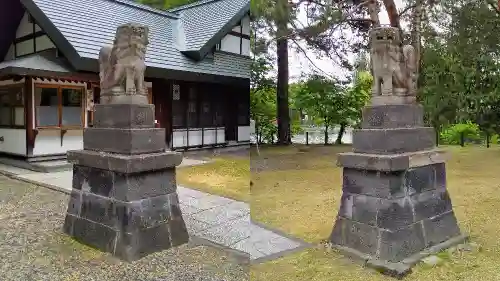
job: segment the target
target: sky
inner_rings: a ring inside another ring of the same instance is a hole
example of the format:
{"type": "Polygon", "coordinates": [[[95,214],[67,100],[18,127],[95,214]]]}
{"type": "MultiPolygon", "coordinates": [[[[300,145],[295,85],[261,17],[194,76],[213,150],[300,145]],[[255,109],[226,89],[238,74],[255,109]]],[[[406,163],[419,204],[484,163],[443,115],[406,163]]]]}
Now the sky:
{"type": "MultiPolygon", "coordinates": [[[[313,53],[310,51],[307,57],[314,62],[314,65],[309,62],[309,61],[303,53],[298,53],[292,50],[289,53],[289,73],[291,82],[297,81],[300,76],[302,72],[308,73],[314,71],[315,69],[320,72],[326,72],[330,76],[344,76],[348,75],[345,70],[340,67],[326,56],[319,58],[313,53]]],[[[387,14],[385,10],[382,5],[379,15],[380,20],[381,24],[388,24],[389,20],[387,14]]],[[[402,0],[395,0],[395,3],[398,9],[402,7],[402,0]]],[[[305,22],[305,14],[302,13],[299,17],[299,20],[302,16],[305,22]]],[[[355,56],[354,53],[350,56],[352,60],[355,56]]]]}

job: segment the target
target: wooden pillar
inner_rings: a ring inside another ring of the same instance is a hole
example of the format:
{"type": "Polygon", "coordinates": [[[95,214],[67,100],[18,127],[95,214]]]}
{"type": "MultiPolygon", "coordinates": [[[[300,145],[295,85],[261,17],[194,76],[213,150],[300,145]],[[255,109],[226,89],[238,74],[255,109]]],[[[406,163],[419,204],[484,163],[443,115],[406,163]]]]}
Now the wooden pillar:
{"type": "Polygon", "coordinates": [[[26,138],[26,150],[27,156],[32,156],[36,137],[37,133],[34,129],[35,125],[33,121],[34,111],[33,97],[34,93],[33,88],[33,77],[25,77],[24,101],[24,114],[25,118],[26,138]]]}
{"type": "Polygon", "coordinates": [[[168,146],[170,144],[169,148],[171,148],[172,134],[173,133],[172,126],[172,87],[171,83],[167,80],[163,79],[156,79],[152,81],[152,100],[155,107],[155,118],[159,122],[161,127],[166,129],[166,134],[165,141],[168,146]]]}

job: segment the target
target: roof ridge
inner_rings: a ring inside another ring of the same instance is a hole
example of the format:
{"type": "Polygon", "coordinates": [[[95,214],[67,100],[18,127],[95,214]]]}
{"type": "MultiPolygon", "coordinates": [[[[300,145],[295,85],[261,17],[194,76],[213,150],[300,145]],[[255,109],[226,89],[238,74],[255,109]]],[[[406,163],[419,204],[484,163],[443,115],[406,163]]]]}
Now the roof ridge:
{"type": "Polygon", "coordinates": [[[179,15],[176,14],[169,11],[167,11],[159,9],[143,4],[137,2],[133,0],[107,0],[118,3],[135,8],[153,13],[165,16],[174,19],[179,19],[179,15]]]}
{"type": "Polygon", "coordinates": [[[173,13],[187,9],[191,8],[196,7],[214,2],[223,1],[221,0],[202,0],[198,1],[184,5],[175,8],[169,9],[167,10],[172,13],[173,13]]]}

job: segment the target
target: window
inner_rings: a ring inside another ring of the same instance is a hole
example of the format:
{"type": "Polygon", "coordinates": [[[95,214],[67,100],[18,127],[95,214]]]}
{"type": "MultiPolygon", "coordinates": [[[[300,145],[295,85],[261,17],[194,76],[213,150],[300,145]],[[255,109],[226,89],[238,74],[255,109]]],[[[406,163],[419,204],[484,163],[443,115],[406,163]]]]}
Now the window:
{"type": "Polygon", "coordinates": [[[24,116],[24,84],[14,84],[16,85],[2,86],[0,88],[0,126],[5,127],[23,127],[25,123],[24,116]]]}
{"type": "Polygon", "coordinates": [[[35,84],[36,127],[83,127],[84,106],[85,88],[83,87],[48,85],[35,84]]]}
{"type": "Polygon", "coordinates": [[[197,93],[196,89],[192,85],[189,89],[189,95],[187,113],[188,124],[186,125],[190,128],[194,128],[198,127],[198,118],[197,93]]]}

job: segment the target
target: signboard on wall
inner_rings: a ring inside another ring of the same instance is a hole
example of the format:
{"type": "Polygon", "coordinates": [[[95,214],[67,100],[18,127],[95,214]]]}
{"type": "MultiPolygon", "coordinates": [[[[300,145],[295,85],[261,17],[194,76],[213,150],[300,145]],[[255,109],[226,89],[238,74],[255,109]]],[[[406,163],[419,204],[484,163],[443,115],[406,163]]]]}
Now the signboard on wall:
{"type": "Polygon", "coordinates": [[[173,100],[180,100],[180,86],[177,84],[173,84],[173,100]]]}

